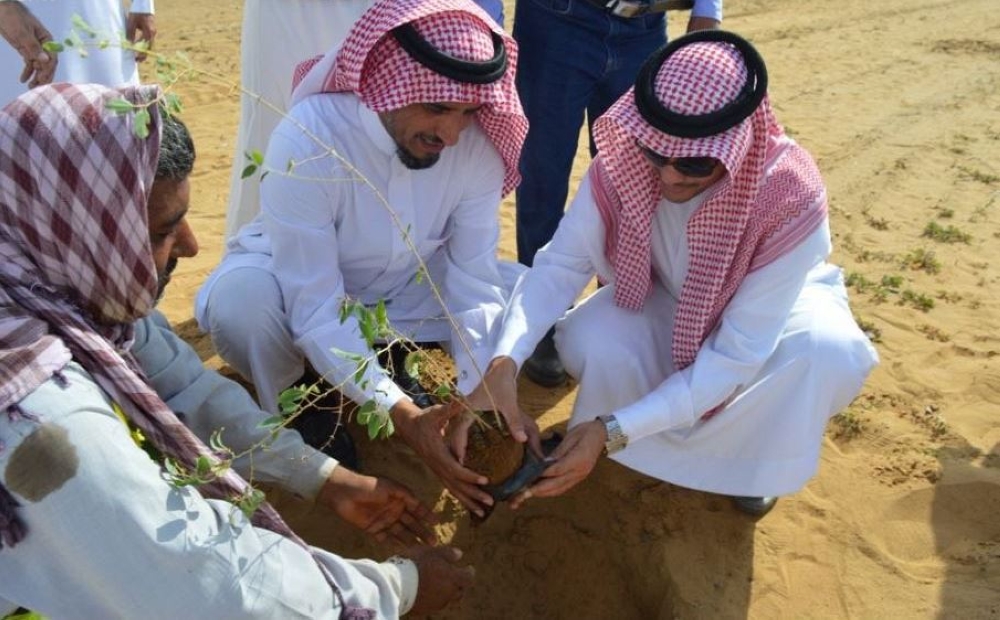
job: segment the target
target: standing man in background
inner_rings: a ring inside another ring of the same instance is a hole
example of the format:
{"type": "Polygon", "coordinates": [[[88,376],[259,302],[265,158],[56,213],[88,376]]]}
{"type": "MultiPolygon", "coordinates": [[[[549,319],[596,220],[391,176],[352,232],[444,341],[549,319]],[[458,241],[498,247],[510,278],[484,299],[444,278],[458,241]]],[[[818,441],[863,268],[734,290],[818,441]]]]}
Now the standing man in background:
{"type": "Polygon", "coordinates": [[[155,41],[156,31],[153,0],[131,0],[127,12],[121,0],[73,0],[22,2],[15,0],[2,0],[0,4],[0,32],[10,45],[0,45],[0,105],[11,101],[30,87],[51,82],[97,83],[113,87],[139,84],[137,64],[145,59],[145,55],[117,46],[120,35],[133,44],[143,40],[150,48],[155,41]],[[85,57],[73,48],[57,55],[44,51],[41,46],[49,40],[62,41],[75,32],[84,44],[92,43],[85,57]],[[78,16],[96,35],[92,38],[74,25],[74,16],[78,16]],[[97,42],[107,40],[113,44],[98,50],[97,42]]]}

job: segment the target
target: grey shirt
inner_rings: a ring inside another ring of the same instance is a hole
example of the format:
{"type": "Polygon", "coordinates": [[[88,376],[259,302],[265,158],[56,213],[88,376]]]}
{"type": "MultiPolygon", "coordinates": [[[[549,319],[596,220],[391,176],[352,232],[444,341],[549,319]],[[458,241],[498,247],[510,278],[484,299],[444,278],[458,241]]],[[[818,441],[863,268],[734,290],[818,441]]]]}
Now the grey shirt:
{"type": "MultiPolygon", "coordinates": [[[[203,498],[194,487],[174,488],[164,477],[162,469],[136,445],[104,392],[84,369],[73,362],[62,371],[68,382],[47,381],[18,404],[27,415],[0,414],[0,478],[21,505],[17,512],[28,528],[28,536],[15,547],[0,549],[0,609],[6,600],[37,611],[51,618],[283,618],[336,619],[340,613],[337,600],[308,550],[278,535],[252,526],[231,503],[203,498]]],[[[140,322],[134,351],[168,404],[184,412],[186,420],[200,436],[220,424],[227,427],[224,439],[230,446],[251,445],[268,432],[257,429],[254,418],[264,416],[241,387],[204,368],[192,349],[172,333],[161,315],[140,322]]],[[[347,560],[320,550],[315,550],[349,603],[377,610],[379,618],[395,618],[411,606],[416,589],[416,568],[408,561],[347,560]]],[[[306,496],[314,493],[329,462],[291,434],[253,457],[255,475],[288,485],[306,496]]]]}

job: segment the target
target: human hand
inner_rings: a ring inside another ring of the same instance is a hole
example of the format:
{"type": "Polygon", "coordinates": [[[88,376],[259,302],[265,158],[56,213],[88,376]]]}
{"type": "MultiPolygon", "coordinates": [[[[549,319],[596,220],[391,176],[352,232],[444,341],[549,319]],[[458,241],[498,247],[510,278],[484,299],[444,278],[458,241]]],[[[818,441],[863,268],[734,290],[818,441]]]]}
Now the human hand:
{"type": "MultiPolygon", "coordinates": [[[[492,359],[481,382],[466,399],[471,409],[479,411],[499,411],[506,421],[508,429],[516,442],[523,443],[529,439],[528,431],[525,427],[525,417],[518,406],[517,391],[517,368],[512,358],[505,355],[492,359]]],[[[464,456],[464,447],[463,445],[460,455],[464,456]]]]}
{"type": "Polygon", "coordinates": [[[561,495],[575,486],[587,477],[593,469],[602,453],[607,439],[607,432],[602,421],[595,420],[577,426],[571,429],[563,440],[550,456],[555,462],[545,470],[538,482],[513,498],[510,503],[512,509],[517,509],[530,497],[552,497],[561,495]]]}
{"type": "Polygon", "coordinates": [[[719,29],[721,26],[721,22],[711,17],[696,16],[692,16],[689,20],[686,32],[688,33],[700,30],[710,30],[719,29]]]}
{"type": "Polygon", "coordinates": [[[391,409],[392,420],[400,436],[416,453],[460,502],[479,516],[484,516],[483,506],[493,505],[493,498],[480,487],[489,481],[486,477],[462,466],[449,449],[445,439],[445,432],[450,422],[465,409],[464,405],[457,401],[442,405],[436,405],[420,411],[409,399],[403,399],[391,409]]]}
{"type": "Polygon", "coordinates": [[[405,487],[389,479],[358,474],[342,466],[337,466],[320,490],[317,501],[329,508],[345,521],[374,537],[380,543],[389,540],[405,547],[420,543],[435,545],[438,539],[431,526],[436,522],[436,516],[405,487]]]}
{"type": "Polygon", "coordinates": [[[463,553],[455,547],[422,547],[405,553],[417,566],[419,578],[417,595],[411,613],[424,614],[436,612],[462,597],[465,590],[472,586],[475,576],[475,569],[471,566],[460,567],[458,563],[463,553]]]}
{"type": "Polygon", "coordinates": [[[25,6],[16,1],[0,1],[0,34],[22,57],[24,66],[18,80],[30,88],[49,83],[53,80],[58,60],[57,54],[46,52],[43,48],[44,43],[52,40],[52,35],[25,6]]]}
{"type": "MultiPolygon", "coordinates": [[[[465,466],[465,459],[467,452],[469,431],[471,426],[477,421],[477,415],[481,416],[485,415],[489,416],[496,415],[491,411],[485,411],[479,410],[478,414],[468,410],[448,424],[447,433],[447,443],[452,453],[461,465],[465,466]]],[[[536,421],[518,408],[516,414],[520,428],[527,438],[528,448],[534,452],[538,457],[544,457],[541,445],[540,433],[536,421]]]]}
{"type": "MultiPolygon", "coordinates": [[[[156,36],[157,32],[154,15],[149,13],[133,13],[129,12],[126,23],[126,37],[129,42],[133,44],[143,41],[146,43],[146,49],[152,49],[156,36]]],[[[146,52],[136,51],[135,58],[137,62],[143,62],[147,56],[146,52]]]]}

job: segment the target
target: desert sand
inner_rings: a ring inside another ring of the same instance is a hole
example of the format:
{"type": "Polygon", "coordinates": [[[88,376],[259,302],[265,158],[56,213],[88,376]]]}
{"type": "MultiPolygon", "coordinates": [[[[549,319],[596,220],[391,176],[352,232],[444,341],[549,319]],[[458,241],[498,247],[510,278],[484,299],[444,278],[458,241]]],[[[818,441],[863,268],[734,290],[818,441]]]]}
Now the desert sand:
{"type": "MultiPolygon", "coordinates": [[[[562,498],[533,501],[516,513],[503,506],[479,528],[397,440],[360,444],[365,471],[397,478],[441,512],[441,538],[461,547],[478,572],[477,586],[436,619],[900,618],[1000,618],[1000,333],[1000,307],[995,289],[1000,271],[1000,165],[1000,17],[996,0],[891,0],[875,3],[858,0],[741,0],[728,3],[725,26],[752,39],[769,64],[775,111],[790,133],[814,154],[829,186],[836,261],[850,277],[854,313],[875,340],[883,361],[851,408],[830,422],[818,475],[799,493],[782,499],[772,513],[756,524],[722,498],[660,483],[605,460],[587,481],[562,498]]],[[[159,52],[187,54],[195,66],[220,76],[188,78],[176,86],[199,150],[191,220],[202,244],[199,257],[183,261],[161,308],[213,367],[223,366],[191,320],[193,295],[221,256],[229,173],[238,116],[239,43],[242,3],[237,0],[171,0],[158,4],[159,52]]],[[[390,554],[320,509],[275,493],[275,504],[310,541],[349,556],[385,557],[390,554]]],[[[542,389],[523,381],[524,405],[544,429],[564,427],[575,389],[542,389]]],[[[503,257],[514,257],[514,202],[508,197],[501,209],[503,257]]],[[[671,35],[680,34],[687,15],[673,15],[671,35]]],[[[581,147],[574,184],[589,160],[581,147]]]]}

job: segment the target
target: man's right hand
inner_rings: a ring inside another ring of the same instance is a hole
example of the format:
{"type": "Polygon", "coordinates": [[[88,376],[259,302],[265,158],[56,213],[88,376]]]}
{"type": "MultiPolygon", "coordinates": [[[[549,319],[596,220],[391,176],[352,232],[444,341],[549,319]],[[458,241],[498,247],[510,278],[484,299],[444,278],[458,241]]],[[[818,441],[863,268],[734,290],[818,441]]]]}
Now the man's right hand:
{"type": "Polygon", "coordinates": [[[425,614],[439,611],[449,604],[461,598],[466,590],[473,585],[476,570],[471,566],[459,566],[458,562],[462,556],[462,552],[454,547],[420,547],[404,554],[416,564],[419,576],[418,590],[411,613],[425,614]]]}
{"type": "Polygon", "coordinates": [[[464,505],[479,516],[485,516],[483,506],[493,505],[493,498],[480,487],[489,481],[486,477],[462,466],[452,453],[445,440],[445,431],[450,421],[465,409],[465,405],[456,401],[447,404],[437,405],[421,410],[408,399],[404,398],[394,405],[391,411],[392,420],[401,437],[439,478],[447,489],[464,505]]]}
{"type": "Polygon", "coordinates": [[[9,0],[0,2],[0,34],[21,56],[24,62],[24,67],[19,79],[22,84],[26,82],[29,88],[50,83],[53,79],[58,61],[57,55],[45,51],[41,45],[52,40],[52,36],[30,11],[18,1],[9,0]]]}
{"type": "MultiPolygon", "coordinates": [[[[505,355],[492,359],[481,382],[466,399],[469,408],[474,411],[498,411],[503,417],[514,440],[520,443],[528,442],[528,446],[538,455],[542,456],[538,427],[534,420],[522,411],[518,402],[517,379],[517,368],[513,359],[505,355]]],[[[468,428],[471,424],[472,416],[465,416],[454,424],[454,430],[449,437],[449,443],[453,452],[460,462],[464,462],[468,428]]]]}

